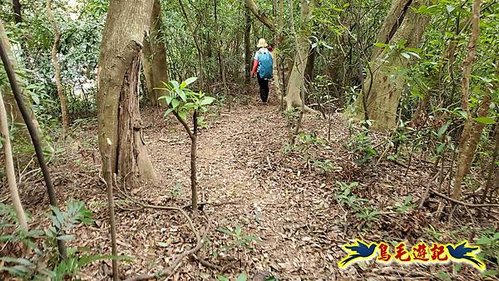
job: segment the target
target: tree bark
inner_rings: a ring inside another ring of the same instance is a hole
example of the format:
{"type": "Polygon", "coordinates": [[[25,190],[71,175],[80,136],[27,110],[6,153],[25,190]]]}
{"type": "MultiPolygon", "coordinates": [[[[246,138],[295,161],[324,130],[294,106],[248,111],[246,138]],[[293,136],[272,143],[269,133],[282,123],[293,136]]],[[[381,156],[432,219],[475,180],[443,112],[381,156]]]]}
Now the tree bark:
{"type": "Polygon", "coordinates": [[[247,90],[248,91],[249,90],[250,80],[251,79],[250,75],[250,71],[252,63],[251,41],[251,20],[249,8],[245,5],[245,31],[244,35],[245,57],[245,82],[247,90]]]}
{"type": "Polygon", "coordinates": [[[274,23],[259,9],[255,1],[253,0],[245,0],[246,5],[250,10],[259,20],[262,23],[266,26],[273,32],[275,31],[274,23]]]}
{"type": "MultiPolygon", "coordinates": [[[[373,127],[381,129],[387,129],[395,127],[397,123],[397,111],[400,99],[404,90],[405,78],[404,74],[396,73],[397,69],[406,68],[410,63],[410,59],[402,58],[399,52],[395,52],[386,48],[379,48],[375,47],[373,53],[370,65],[372,72],[368,73],[363,85],[363,89],[357,100],[357,111],[359,116],[363,119],[367,118],[373,121],[373,127]]],[[[378,42],[389,44],[395,44],[405,40],[405,48],[411,48],[417,47],[422,37],[424,31],[429,21],[429,17],[415,12],[421,5],[427,4],[428,0],[394,0],[390,11],[378,36],[378,42]]]]}
{"type": "Polygon", "coordinates": [[[14,209],[20,225],[23,230],[27,231],[28,227],[26,218],[19,195],[15,172],[14,163],[12,154],[12,150],[10,140],[9,128],[6,111],[3,100],[2,94],[0,92],[0,135],[5,155],[5,170],[7,177],[10,194],[14,209]]]}
{"type": "Polygon", "coordinates": [[[127,186],[136,186],[143,182],[150,183],[156,183],[156,176],[142,136],[142,122],[140,116],[138,99],[140,60],[144,39],[144,33],[148,30],[153,7],[153,0],[111,0],[104,30],[99,62],[100,66],[99,79],[99,87],[97,95],[99,138],[99,147],[103,160],[106,156],[111,158],[111,168],[107,168],[108,163],[104,162],[102,170],[104,175],[109,171],[119,176],[127,186]],[[108,146],[108,139],[112,144],[108,146]]]}
{"type": "Polygon", "coordinates": [[[61,111],[62,127],[62,135],[64,138],[68,130],[69,125],[69,121],[67,99],[63,88],[61,74],[61,67],[57,56],[61,37],[61,33],[58,25],[54,17],[53,13],[52,0],[47,0],[46,9],[48,18],[52,26],[54,34],[54,38],[52,47],[51,52],[51,58],[52,64],[54,68],[55,81],[57,90],[57,94],[59,98],[61,111]]]}
{"type": "Polygon", "coordinates": [[[168,83],[168,74],[166,52],[165,44],[163,40],[161,29],[162,23],[162,18],[161,8],[159,0],[155,0],[154,3],[150,23],[150,31],[144,42],[143,55],[143,67],[148,95],[148,99],[151,104],[157,106],[166,106],[164,100],[158,100],[159,97],[167,93],[159,88],[164,88],[163,82],[168,83]]]}
{"type": "MultiPolygon", "coordinates": [[[[459,200],[462,192],[461,184],[465,176],[469,172],[478,142],[482,131],[485,125],[474,121],[469,107],[470,87],[470,82],[473,63],[476,58],[476,47],[479,41],[480,27],[480,12],[481,0],[474,0],[472,8],[472,28],[470,40],[468,44],[468,52],[463,64],[462,90],[461,105],[463,109],[467,112],[467,117],[460,140],[456,174],[455,173],[452,195],[453,199],[459,200]]],[[[478,110],[478,116],[486,116],[490,105],[491,98],[489,93],[484,98],[478,110]]]]}
{"type": "Polygon", "coordinates": [[[293,67],[288,82],[286,93],[284,100],[286,103],[286,109],[289,110],[293,107],[303,107],[308,111],[312,111],[308,107],[304,106],[304,102],[302,99],[301,91],[303,91],[305,72],[309,55],[309,44],[308,37],[311,33],[309,23],[315,3],[312,0],[309,4],[307,0],[302,0],[301,7],[300,31],[295,33],[296,52],[293,67]]]}

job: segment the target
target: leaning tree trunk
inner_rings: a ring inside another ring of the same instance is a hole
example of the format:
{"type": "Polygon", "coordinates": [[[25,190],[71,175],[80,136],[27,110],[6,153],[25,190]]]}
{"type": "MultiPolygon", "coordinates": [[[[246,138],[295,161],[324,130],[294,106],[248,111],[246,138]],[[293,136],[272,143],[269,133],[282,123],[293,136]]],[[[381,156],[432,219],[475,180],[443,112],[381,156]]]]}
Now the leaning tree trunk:
{"type": "Polygon", "coordinates": [[[143,65],[144,73],[148,95],[148,99],[151,104],[156,106],[165,105],[163,100],[158,100],[158,98],[167,93],[158,88],[164,88],[163,82],[167,83],[168,79],[166,55],[166,50],[161,31],[162,21],[161,16],[162,16],[160,3],[159,0],[155,0],[151,17],[150,26],[150,31],[144,43],[143,56],[143,65]]]}
{"type": "MultiPolygon", "coordinates": [[[[396,73],[397,69],[406,68],[410,63],[409,59],[403,58],[399,52],[395,52],[386,48],[375,48],[372,56],[368,74],[364,82],[362,91],[357,100],[357,113],[364,119],[373,120],[373,125],[375,128],[386,129],[396,127],[397,111],[400,99],[404,90],[405,82],[405,78],[403,74],[396,73]]],[[[419,7],[424,4],[428,4],[429,0],[393,0],[391,9],[378,36],[377,41],[381,43],[393,45],[405,40],[405,48],[413,48],[417,46],[421,40],[425,28],[429,22],[429,17],[416,12],[419,7]]]]}
{"type": "Polygon", "coordinates": [[[300,30],[296,35],[296,52],[293,67],[289,79],[284,100],[286,103],[286,109],[289,110],[293,107],[303,107],[307,110],[311,110],[308,107],[304,106],[301,93],[304,87],[305,72],[308,60],[309,46],[308,38],[311,33],[310,26],[310,20],[314,6],[313,0],[309,2],[305,0],[301,4],[301,9],[300,30]]]}
{"type": "MultiPolygon", "coordinates": [[[[10,87],[7,83],[0,88],[0,92],[4,94],[4,102],[6,109],[7,115],[10,122],[14,124],[18,124],[22,125],[22,132],[24,137],[28,138],[29,136],[27,129],[25,127],[24,120],[15,101],[15,99],[10,87]]],[[[17,64],[16,59],[12,51],[12,47],[10,42],[6,34],[2,20],[0,20],[0,38],[9,58],[12,63],[15,70],[18,71],[19,69],[17,64]]],[[[35,126],[35,128],[40,135],[39,126],[36,117],[32,109],[32,102],[27,91],[23,91],[24,101],[28,105],[28,113],[35,126]]],[[[25,84],[23,80],[18,75],[18,83],[23,89],[25,84]]],[[[49,144],[44,142],[43,147],[52,149],[49,144]]]]}
{"type": "Polygon", "coordinates": [[[99,87],[97,97],[98,112],[99,146],[102,158],[111,157],[111,166],[109,170],[105,161],[102,168],[104,176],[109,171],[116,174],[129,186],[135,186],[142,182],[156,183],[156,176],[142,136],[142,123],[139,110],[138,96],[140,63],[145,31],[149,30],[149,26],[153,7],[153,0],[111,0],[102,39],[99,63],[100,67],[99,78],[99,87]]]}

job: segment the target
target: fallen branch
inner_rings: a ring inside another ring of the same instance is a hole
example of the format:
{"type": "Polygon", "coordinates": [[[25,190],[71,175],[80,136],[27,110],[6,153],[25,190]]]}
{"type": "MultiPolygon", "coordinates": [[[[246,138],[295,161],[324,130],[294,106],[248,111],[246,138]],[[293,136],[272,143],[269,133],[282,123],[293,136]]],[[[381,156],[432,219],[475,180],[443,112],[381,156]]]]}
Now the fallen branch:
{"type": "Polygon", "coordinates": [[[457,204],[472,208],[483,208],[492,207],[499,208],[499,204],[475,204],[463,202],[452,198],[447,196],[432,189],[430,189],[430,192],[440,197],[450,201],[456,204],[457,204]]]}

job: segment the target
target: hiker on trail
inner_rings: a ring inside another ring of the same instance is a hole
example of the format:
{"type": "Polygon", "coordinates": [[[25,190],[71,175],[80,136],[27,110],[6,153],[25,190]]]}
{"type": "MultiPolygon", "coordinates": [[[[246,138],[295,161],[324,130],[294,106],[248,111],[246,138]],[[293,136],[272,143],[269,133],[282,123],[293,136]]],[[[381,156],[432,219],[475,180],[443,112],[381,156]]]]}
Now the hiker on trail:
{"type": "Polygon", "coordinates": [[[257,76],[260,89],[260,95],[262,103],[267,103],[269,94],[269,82],[272,78],[273,70],[273,61],[272,56],[269,50],[267,49],[268,45],[265,39],[261,38],[258,42],[257,46],[258,50],[255,54],[254,58],[253,65],[251,72],[251,76],[253,77],[257,76]]]}

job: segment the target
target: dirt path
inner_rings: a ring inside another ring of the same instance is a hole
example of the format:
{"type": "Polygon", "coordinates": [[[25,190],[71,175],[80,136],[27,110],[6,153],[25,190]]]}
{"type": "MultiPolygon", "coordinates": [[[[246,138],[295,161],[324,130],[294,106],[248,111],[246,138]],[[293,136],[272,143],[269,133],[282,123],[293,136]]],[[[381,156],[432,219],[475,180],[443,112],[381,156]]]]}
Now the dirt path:
{"type": "MultiPolygon", "coordinates": [[[[329,280],[335,273],[336,261],[333,250],[337,252],[334,228],[330,221],[338,212],[330,208],[332,202],[327,202],[320,191],[312,189],[321,187],[320,179],[309,179],[301,174],[300,169],[295,170],[280,163],[289,132],[284,119],[277,111],[276,106],[250,106],[237,108],[216,118],[200,135],[198,159],[199,167],[199,184],[203,191],[207,204],[204,210],[211,223],[209,233],[211,247],[204,250],[203,256],[216,264],[227,267],[229,275],[244,272],[252,274],[258,271],[270,272],[282,278],[286,276],[291,280],[300,280],[300,276],[312,278],[322,277],[329,280]],[[233,246],[233,240],[217,230],[219,227],[233,228],[241,226],[243,236],[254,236],[261,239],[251,250],[243,246],[224,251],[224,246],[233,246]]],[[[170,188],[170,194],[161,189],[164,196],[175,194],[188,202],[189,194],[189,169],[188,150],[189,144],[183,133],[179,134],[180,127],[164,128],[146,133],[151,140],[162,140],[151,142],[149,148],[156,168],[163,178],[162,186],[170,188]],[[172,190],[171,186],[183,187],[179,190],[172,190]],[[178,133],[171,134],[172,129],[178,133]]],[[[185,266],[186,273],[192,270],[185,266]]]]}

